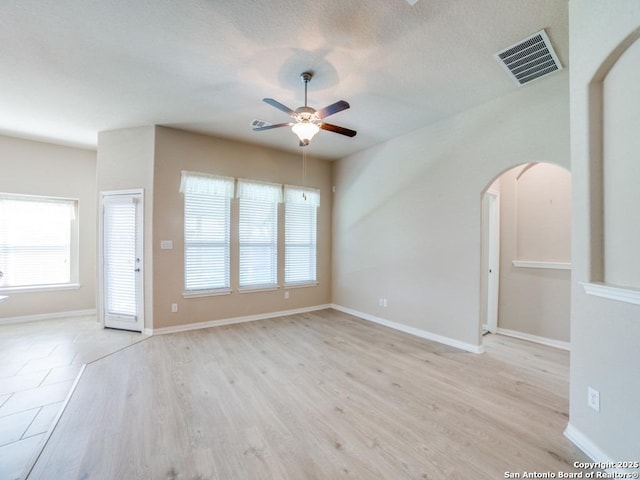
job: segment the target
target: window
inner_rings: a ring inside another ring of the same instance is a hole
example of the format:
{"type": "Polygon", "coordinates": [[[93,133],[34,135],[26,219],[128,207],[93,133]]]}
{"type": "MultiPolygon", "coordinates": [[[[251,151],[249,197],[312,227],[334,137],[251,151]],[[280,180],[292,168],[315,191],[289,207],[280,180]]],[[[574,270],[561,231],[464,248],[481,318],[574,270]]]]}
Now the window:
{"type": "Polygon", "coordinates": [[[285,186],[285,284],[289,285],[302,284],[311,284],[316,282],[317,230],[317,209],[319,205],[320,197],[319,190],[307,189],[289,186],[285,186]]]}
{"type": "Polygon", "coordinates": [[[317,213],[320,202],[320,191],[316,189],[291,186],[283,186],[279,184],[243,179],[238,179],[191,172],[182,172],[181,191],[184,195],[185,287],[184,297],[230,293],[232,286],[242,292],[277,289],[279,280],[288,286],[316,285],[317,281],[317,213]],[[233,203],[234,185],[237,201],[233,203]],[[280,210],[279,204],[285,201],[285,206],[280,210]],[[279,271],[284,265],[284,273],[279,271]],[[233,244],[230,240],[233,231],[233,244]]]}
{"type": "Polygon", "coordinates": [[[0,279],[0,289],[15,289],[13,290],[47,288],[58,286],[70,286],[77,283],[77,260],[78,256],[77,239],[77,200],[5,194],[0,194],[0,270],[3,274],[0,279]]]}
{"type": "Polygon", "coordinates": [[[185,295],[228,291],[230,287],[230,205],[234,187],[234,179],[182,171],[182,178],[180,190],[184,195],[185,295]]]}
{"type": "Polygon", "coordinates": [[[238,180],[239,216],[239,288],[273,288],[277,286],[277,227],[278,205],[282,200],[282,189],[281,185],[244,180],[238,180]]]}

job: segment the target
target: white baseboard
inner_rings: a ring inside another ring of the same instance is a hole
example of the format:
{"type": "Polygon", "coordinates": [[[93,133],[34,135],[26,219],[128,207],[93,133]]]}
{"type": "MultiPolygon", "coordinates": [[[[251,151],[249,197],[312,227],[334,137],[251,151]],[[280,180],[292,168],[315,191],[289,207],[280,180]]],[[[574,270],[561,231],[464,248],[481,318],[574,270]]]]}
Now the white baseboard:
{"type": "Polygon", "coordinates": [[[201,329],[219,326],[250,322],[260,320],[315,311],[331,308],[331,305],[319,305],[295,309],[275,312],[223,319],[200,322],[161,328],[144,328],[144,334],[149,335],[157,335],[175,333],[201,329]]]}
{"type": "Polygon", "coordinates": [[[589,457],[593,460],[594,463],[598,463],[604,465],[613,464],[614,462],[611,458],[580,431],[569,422],[564,432],[564,435],[589,457]]]}
{"type": "Polygon", "coordinates": [[[45,320],[69,317],[74,317],[96,315],[96,309],[91,309],[87,310],[82,310],[41,314],[20,316],[12,317],[0,318],[0,325],[6,324],[10,324],[45,320]]]}
{"type": "Polygon", "coordinates": [[[569,351],[570,351],[570,344],[569,342],[557,340],[530,334],[502,328],[498,328],[496,333],[499,334],[524,340],[569,351]]]}
{"type": "Polygon", "coordinates": [[[447,337],[436,334],[420,329],[399,323],[384,319],[332,303],[331,308],[360,318],[369,321],[422,338],[464,350],[473,353],[479,354],[484,353],[484,349],[482,345],[474,345],[447,337]]]}

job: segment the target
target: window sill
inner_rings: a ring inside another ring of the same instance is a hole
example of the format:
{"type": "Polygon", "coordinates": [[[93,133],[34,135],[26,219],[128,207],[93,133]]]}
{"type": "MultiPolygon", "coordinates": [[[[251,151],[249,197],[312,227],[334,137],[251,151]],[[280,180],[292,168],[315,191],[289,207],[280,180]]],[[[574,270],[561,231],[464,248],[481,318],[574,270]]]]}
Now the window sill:
{"type": "Polygon", "coordinates": [[[53,291],[76,290],[80,288],[80,284],[76,283],[71,283],[67,284],[47,285],[22,286],[18,287],[4,287],[0,288],[0,294],[30,293],[39,293],[53,291]]]}
{"type": "Polygon", "coordinates": [[[596,283],[580,282],[587,294],[604,298],[633,304],[640,305],[640,290],[636,289],[614,286],[602,283],[596,283]]]}
{"type": "Polygon", "coordinates": [[[284,287],[288,289],[302,288],[309,287],[314,287],[319,285],[319,282],[315,281],[311,282],[302,282],[298,283],[284,284],[284,287]]]}
{"type": "Polygon", "coordinates": [[[244,294],[245,293],[255,293],[262,292],[277,291],[280,287],[277,285],[270,286],[272,285],[268,286],[245,287],[243,287],[238,289],[238,293],[244,294]]]}
{"type": "Polygon", "coordinates": [[[214,290],[208,290],[190,291],[186,291],[182,293],[183,298],[193,298],[215,296],[228,295],[232,293],[232,289],[216,289],[214,290]]]}

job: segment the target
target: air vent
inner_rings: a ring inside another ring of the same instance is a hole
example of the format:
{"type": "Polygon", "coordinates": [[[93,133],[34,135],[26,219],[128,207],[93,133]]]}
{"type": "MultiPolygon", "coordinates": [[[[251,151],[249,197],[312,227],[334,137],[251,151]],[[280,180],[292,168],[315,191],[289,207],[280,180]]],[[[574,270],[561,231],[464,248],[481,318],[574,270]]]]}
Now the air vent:
{"type": "Polygon", "coordinates": [[[563,68],[553,48],[545,31],[541,30],[524,40],[495,54],[495,57],[519,86],[521,86],[531,81],[545,76],[563,68]]]}
{"type": "Polygon", "coordinates": [[[261,120],[255,119],[251,121],[251,127],[255,128],[259,128],[267,126],[271,126],[271,123],[261,120]]]}

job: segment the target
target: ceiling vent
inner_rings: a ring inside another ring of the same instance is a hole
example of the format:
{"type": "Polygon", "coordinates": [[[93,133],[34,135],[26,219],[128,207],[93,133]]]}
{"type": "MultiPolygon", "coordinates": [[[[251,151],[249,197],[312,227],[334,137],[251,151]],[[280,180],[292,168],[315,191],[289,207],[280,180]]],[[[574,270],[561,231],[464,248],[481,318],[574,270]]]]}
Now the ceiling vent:
{"type": "Polygon", "coordinates": [[[545,76],[563,68],[553,48],[545,31],[541,30],[520,42],[497,53],[494,56],[519,86],[521,86],[531,81],[545,76]]]}

